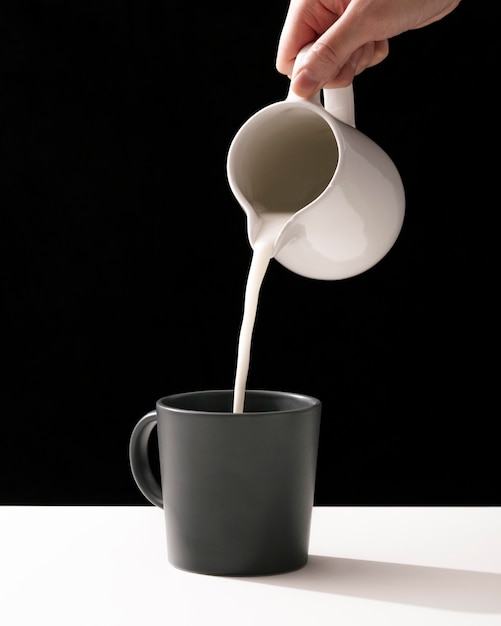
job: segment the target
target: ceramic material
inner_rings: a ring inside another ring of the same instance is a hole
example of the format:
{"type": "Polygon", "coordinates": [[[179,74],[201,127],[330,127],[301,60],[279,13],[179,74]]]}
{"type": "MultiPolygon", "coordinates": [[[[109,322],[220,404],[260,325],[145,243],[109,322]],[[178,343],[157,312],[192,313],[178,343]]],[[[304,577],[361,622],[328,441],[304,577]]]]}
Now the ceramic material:
{"type": "Polygon", "coordinates": [[[150,502],[164,509],[166,526],[168,559],[177,568],[202,574],[251,576],[286,572],[300,568],[307,563],[311,515],[313,505],[321,406],[319,400],[304,395],[267,391],[246,391],[245,413],[232,413],[233,390],[186,393],[163,398],[157,402],[156,410],[145,415],[136,425],[130,439],[130,464],[135,481],[143,494],[150,502]],[[161,486],[155,479],[148,457],[148,442],[154,426],[157,426],[161,476],[161,486]]]}
{"type": "Polygon", "coordinates": [[[230,188],[246,214],[249,240],[252,248],[266,213],[284,213],[290,217],[276,237],[274,258],[293,272],[310,278],[330,280],[347,278],[362,273],[376,264],[391,248],[399,235],[404,219],[405,195],[400,175],[390,157],[368,137],[355,128],[353,85],[345,88],[323,90],[323,105],[319,93],[311,100],[299,98],[290,90],[286,99],[268,106],[254,114],[240,129],[231,143],[227,159],[227,172],[230,188]]]}

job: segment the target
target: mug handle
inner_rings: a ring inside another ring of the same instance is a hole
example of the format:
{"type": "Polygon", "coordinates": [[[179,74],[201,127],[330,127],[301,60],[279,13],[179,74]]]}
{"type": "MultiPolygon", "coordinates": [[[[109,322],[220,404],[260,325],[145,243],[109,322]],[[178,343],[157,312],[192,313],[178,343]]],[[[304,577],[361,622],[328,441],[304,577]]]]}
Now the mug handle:
{"type": "Polygon", "coordinates": [[[142,494],[153,504],[159,508],[163,508],[162,490],[151,469],[148,454],[148,444],[151,433],[157,424],[157,415],[156,411],[151,411],[142,417],[133,429],[130,439],[129,446],[129,457],[130,465],[133,477],[142,494]]]}

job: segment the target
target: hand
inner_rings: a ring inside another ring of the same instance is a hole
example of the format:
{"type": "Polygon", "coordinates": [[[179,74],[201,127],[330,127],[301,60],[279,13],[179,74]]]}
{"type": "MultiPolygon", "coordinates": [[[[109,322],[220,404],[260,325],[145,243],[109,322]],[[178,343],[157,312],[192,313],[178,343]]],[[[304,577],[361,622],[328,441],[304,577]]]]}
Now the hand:
{"type": "Polygon", "coordinates": [[[353,80],[354,76],[384,60],[389,54],[389,39],[406,31],[420,28],[442,19],[459,5],[460,0],[291,0],[279,42],[276,61],[277,70],[291,78],[293,92],[302,97],[309,97],[323,87],[330,88],[348,86],[353,80]],[[303,47],[314,42],[298,66],[294,67],[296,56],[303,47]]]}

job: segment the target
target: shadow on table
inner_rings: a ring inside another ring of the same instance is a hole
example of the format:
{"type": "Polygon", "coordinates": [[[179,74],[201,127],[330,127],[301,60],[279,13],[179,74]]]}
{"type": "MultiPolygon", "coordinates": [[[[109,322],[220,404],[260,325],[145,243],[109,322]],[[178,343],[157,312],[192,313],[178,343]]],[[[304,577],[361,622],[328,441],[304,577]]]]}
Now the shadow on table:
{"type": "Polygon", "coordinates": [[[420,566],[310,555],[307,565],[302,569],[286,574],[254,578],[245,578],[245,580],[266,584],[353,597],[456,611],[484,613],[501,613],[501,574],[488,573],[420,566]]]}

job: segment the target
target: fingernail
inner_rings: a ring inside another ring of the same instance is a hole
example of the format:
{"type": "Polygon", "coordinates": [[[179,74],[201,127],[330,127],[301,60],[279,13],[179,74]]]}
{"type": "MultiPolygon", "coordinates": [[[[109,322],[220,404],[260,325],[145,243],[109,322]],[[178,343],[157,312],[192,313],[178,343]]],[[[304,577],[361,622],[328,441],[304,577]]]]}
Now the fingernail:
{"type": "Polygon", "coordinates": [[[357,73],[358,65],[361,59],[363,54],[363,50],[361,49],[357,49],[351,56],[349,60],[349,64],[352,68],[355,74],[357,73]]]}
{"type": "Polygon", "coordinates": [[[302,69],[294,78],[292,84],[292,88],[294,92],[298,95],[302,97],[307,97],[311,95],[317,91],[320,87],[320,83],[317,78],[314,77],[308,69],[302,69]]]}

